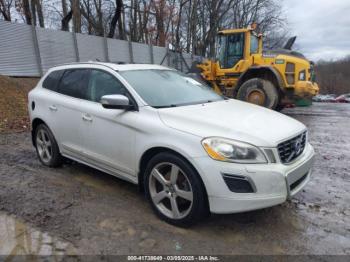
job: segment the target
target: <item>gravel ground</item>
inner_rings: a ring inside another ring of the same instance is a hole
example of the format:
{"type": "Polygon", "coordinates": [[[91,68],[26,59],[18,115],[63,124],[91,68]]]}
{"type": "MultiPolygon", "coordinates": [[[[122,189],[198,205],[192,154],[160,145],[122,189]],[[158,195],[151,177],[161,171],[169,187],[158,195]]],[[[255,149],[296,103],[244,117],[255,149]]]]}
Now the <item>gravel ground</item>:
{"type": "MultiPolygon", "coordinates": [[[[57,169],[49,169],[40,164],[31,143],[29,133],[13,133],[0,135],[0,241],[9,243],[11,237],[16,247],[17,235],[7,233],[14,231],[17,223],[8,222],[9,218],[21,221],[20,223],[50,236],[60,242],[64,241],[76,254],[200,254],[308,254],[350,254],[350,131],[350,104],[315,104],[310,108],[301,108],[289,109],[284,112],[306,124],[310,131],[310,139],[317,153],[311,182],[294,199],[276,207],[246,213],[227,215],[214,215],[197,225],[189,229],[176,228],[161,221],[153,214],[148,204],[136,186],[80,164],[69,164],[57,169]]],[[[22,252],[37,253],[36,249],[22,252]]],[[[10,249],[13,255],[20,251],[10,249]]]]}

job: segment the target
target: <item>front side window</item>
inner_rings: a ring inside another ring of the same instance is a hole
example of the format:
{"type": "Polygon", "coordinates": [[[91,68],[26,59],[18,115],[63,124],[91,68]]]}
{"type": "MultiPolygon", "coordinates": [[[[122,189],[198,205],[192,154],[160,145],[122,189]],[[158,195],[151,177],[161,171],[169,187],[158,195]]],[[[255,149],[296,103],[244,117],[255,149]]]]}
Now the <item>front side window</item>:
{"type": "Polygon", "coordinates": [[[87,99],[87,91],[89,75],[89,70],[87,69],[68,69],[70,70],[65,70],[65,71],[61,80],[58,88],[58,92],[72,97],[83,99],[87,99]]]}
{"type": "Polygon", "coordinates": [[[49,74],[45,79],[43,82],[42,86],[47,89],[54,91],[57,91],[58,85],[63,73],[64,73],[64,70],[57,70],[59,71],[54,71],[49,74]]]}
{"type": "Polygon", "coordinates": [[[237,33],[233,34],[225,35],[220,35],[217,39],[217,44],[216,49],[217,59],[219,63],[221,68],[225,69],[234,67],[243,57],[244,51],[244,33],[237,33]]]}
{"type": "Polygon", "coordinates": [[[244,47],[244,33],[236,33],[238,34],[233,34],[228,36],[227,51],[227,63],[225,68],[231,68],[235,66],[243,57],[244,47]]]}
{"type": "Polygon", "coordinates": [[[253,34],[251,34],[250,41],[250,52],[251,54],[255,54],[258,53],[259,45],[259,41],[258,37],[253,34]]]}
{"type": "Polygon", "coordinates": [[[222,100],[225,98],[217,94],[209,87],[177,71],[169,70],[160,70],[148,69],[146,70],[140,70],[120,71],[119,73],[135,90],[143,99],[149,105],[157,108],[178,106],[211,102],[222,100]]]}
{"type": "Polygon", "coordinates": [[[100,102],[102,96],[106,95],[117,94],[127,95],[127,92],[125,88],[121,82],[112,75],[106,72],[104,72],[100,70],[91,70],[90,78],[88,86],[88,99],[95,102],[100,102]]]}

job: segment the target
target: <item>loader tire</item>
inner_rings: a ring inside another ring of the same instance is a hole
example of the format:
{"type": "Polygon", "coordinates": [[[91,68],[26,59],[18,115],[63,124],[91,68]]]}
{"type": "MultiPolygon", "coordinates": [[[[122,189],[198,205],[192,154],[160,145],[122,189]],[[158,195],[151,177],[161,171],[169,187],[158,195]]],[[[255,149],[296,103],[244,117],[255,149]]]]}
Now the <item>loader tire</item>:
{"type": "Polygon", "coordinates": [[[252,78],[243,83],[239,89],[236,98],[240,100],[259,105],[271,109],[275,110],[279,103],[279,96],[278,92],[276,88],[272,82],[268,80],[259,78],[252,78]]]}

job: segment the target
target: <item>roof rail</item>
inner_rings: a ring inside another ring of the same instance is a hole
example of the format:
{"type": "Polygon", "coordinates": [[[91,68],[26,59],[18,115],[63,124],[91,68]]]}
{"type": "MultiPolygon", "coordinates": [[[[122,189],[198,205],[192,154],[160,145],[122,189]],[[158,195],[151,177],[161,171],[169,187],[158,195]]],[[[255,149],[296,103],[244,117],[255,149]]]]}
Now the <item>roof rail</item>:
{"type": "MultiPolygon", "coordinates": [[[[105,63],[109,63],[107,62],[94,61],[90,60],[86,62],[73,62],[60,64],[55,66],[55,67],[67,65],[71,65],[88,64],[101,65],[109,68],[115,71],[116,70],[105,63]]],[[[111,63],[113,63],[112,61],[111,63]]]]}

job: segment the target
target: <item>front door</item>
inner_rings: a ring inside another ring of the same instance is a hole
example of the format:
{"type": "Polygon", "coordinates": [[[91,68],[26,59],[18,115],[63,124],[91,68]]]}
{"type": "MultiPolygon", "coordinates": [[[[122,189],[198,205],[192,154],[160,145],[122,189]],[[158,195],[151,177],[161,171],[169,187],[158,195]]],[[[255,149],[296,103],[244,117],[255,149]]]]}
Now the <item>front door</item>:
{"type": "Polygon", "coordinates": [[[82,116],[83,122],[83,128],[82,132],[84,137],[84,154],[89,161],[107,171],[114,173],[134,182],[136,178],[134,163],[135,133],[133,126],[138,119],[138,112],[121,110],[122,109],[106,109],[102,107],[100,100],[103,95],[116,94],[129,95],[126,89],[123,85],[112,73],[97,69],[91,69],[88,87],[88,103],[84,104],[82,116]]]}

